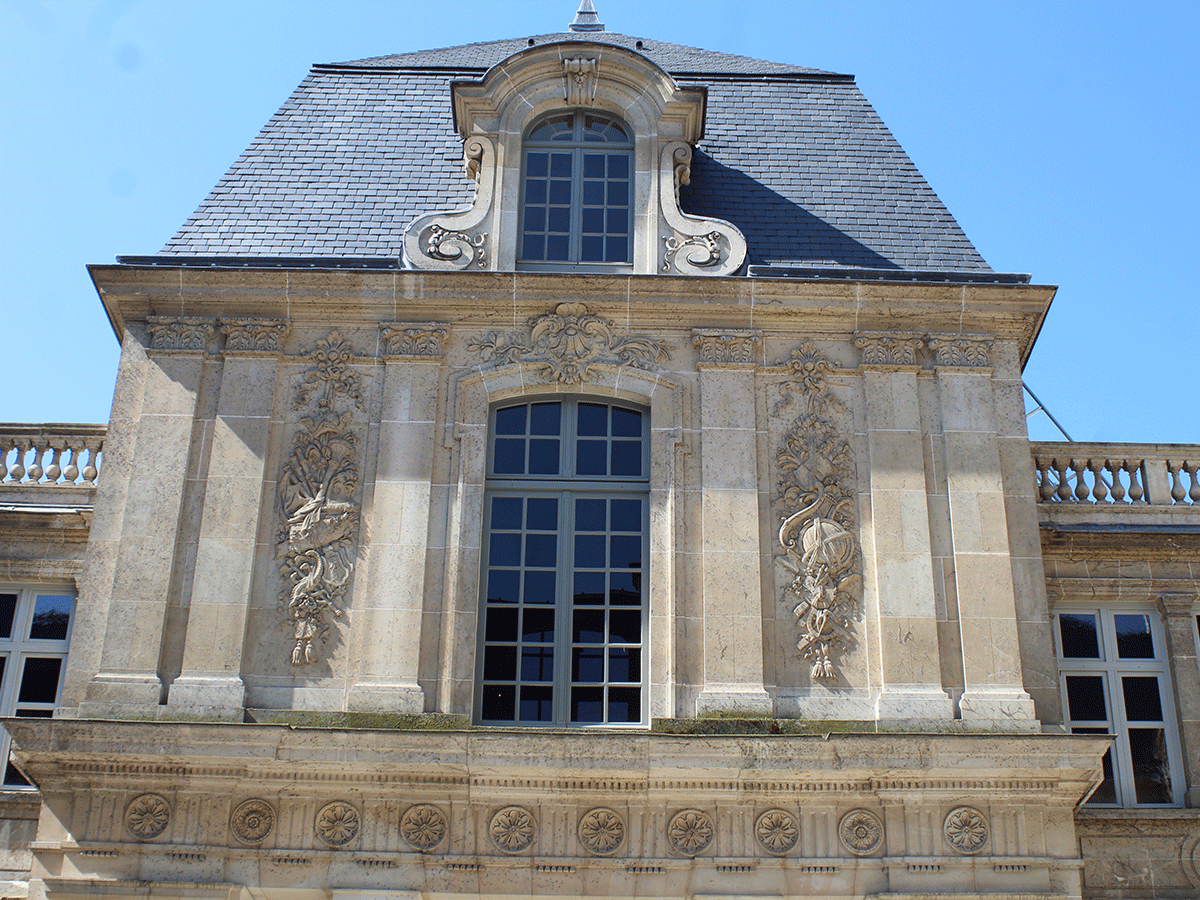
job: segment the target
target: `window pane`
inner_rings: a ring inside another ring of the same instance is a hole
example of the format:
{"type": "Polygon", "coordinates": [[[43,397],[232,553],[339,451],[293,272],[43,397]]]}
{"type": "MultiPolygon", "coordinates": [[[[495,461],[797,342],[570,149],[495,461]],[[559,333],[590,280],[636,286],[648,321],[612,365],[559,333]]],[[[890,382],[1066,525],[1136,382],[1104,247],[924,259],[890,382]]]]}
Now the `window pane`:
{"type": "Polygon", "coordinates": [[[484,678],[498,680],[514,680],[516,673],[516,648],[511,646],[500,646],[490,645],[485,648],[484,678]]]}
{"type": "Polygon", "coordinates": [[[26,787],[31,786],[30,782],[24,778],[11,762],[7,762],[4,780],[4,784],[10,786],[26,787]]]}
{"type": "Polygon", "coordinates": [[[530,571],[525,573],[524,587],[525,591],[523,599],[525,603],[548,604],[554,604],[556,589],[556,573],[552,571],[530,571]]]}
{"type": "Polygon", "coordinates": [[[603,697],[604,688],[600,687],[573,687],[571,691],[571,721],[597,723],[603,721],[604,710],[603,697]]]}
{"type": "Polygon", "coordinates": [[[1108,719],[1102,676],[1067,675],[1066,680],[1069,714],[1072,721],[1104,721],[1108,719]]]}
{"type": "Polygon", "coordinates": [[[581,260],[585,262],[600,262],[604,260],[604,239],[600,236],[590,236],[585,233],[581,240],[581,260]]]}
{"type": "Polygon", "coordinates": [[[558,500],[551,498],[530,498],[528,502],[526,527],[531,530],[544,531],[557,531],[558,525],[558,500]]]}
{"type": "Polygon", "coordinates": [[[582,230],[584,234],[592,234],[603,233],[605,229],[605,212],[603,208],[585,208],[582,212],[582,230]]]}
{"type": "Polygon", "coordinates": [[[565,235],[551,235],[547,237],[547,243],[546,260],[562,262],[569,261],[569,238],[565,235]]]}
{"type": "Polygon", "coordinates": [[[489,566],[516,566],[520,564],[520,545],[521,539],[519,534],[495,533],[491,535],[489,550],[489,566]]]}
{"type": "Polygon", "coordinates": [[[604,610],[576,609],[573,614],[573,634],[572,639],[574,643],[604,643],[604,610]]]}
{"type": "Polygon", "coordinates": [[[609,688],[608,722],[640,722],[640,688],[614,688],[609,688]]]}
{"type": "Polygon", "coordinates": [[[605,538],[601,535],[576,535],[575,540],[575,566],[581,568],[603,568],[605,564],[605,538]]]}
{"type": "MultiPolygon", "coordinates": [[[[568,233],[570,230],[570,210],[569,206],[555,206],[548,209],[547,232],[568,233]]],[[[560,202],[569,203],[569,194],[560,202]]]]}
{"type": "Polygon", "coordinates": [[[1059,615],[1059,624],[1063,656],[1067,658],[1100,658],[1097,623],[1095,615],[1090,613],[1064,613],[1059,615]]]}
{"type": "Polygon", "coordinates": [[[515,687],[511,685],[485,685],[483,691],[483,698],[481,714],[483,719],[488,720],[512,721],[514,717],[515,697],[515,687]]]}
{"type": "Polygon", "coordinates": [[[1165,730],[1161,728],[1130,728],[1129,733],[1130,759],[1133,768],[1136,799],[1139,804],[1161,804],[1173,802],[1166,744],[1165,730]]]}
{"type": "Polygon", "coordinates": [[[641,609],[623,609],[621,610],[611,610],[610,615],[609,642],[614,643],[641,643],[641,609]]]}
{"type": "Polygon", "coordinates": [[[572,652],[572,678],[573,682],[596,683],[602,683],[604,679],[604,648],[574,648],[572,652]]]}
{"type": "MultiPolygon", "coordinates": [[[[607,232],[612,235],[628,235],[628,226],[629,212],[627,207],[609,208],[606,215],[607,232]]],[[[624,239],[619,242],[624,246],[624,239]]]]}
{"type": "Polygon", "coordinates": [[[525,566],[550,567],[556,566],[557,561],[557,533],[545,534],[531,533],[526,535],[525,558],[525,566]]]}
{"type": "MultiPolygon", "coordinates": [[[[553,178],[563,178],[570,179],[572,172],[572,154],[569,152],[555,152],[551,154],[550,169],[550,173],[553,178]]],[[[570,181],[564,182],[569,186],[570,181]]]]}
{"type": "Polygon", "coordinates": [[[525,212],[524,225],[525,232],[544,232],[546,229],[546,209],[541,206],[527,205],[525,212]]]}
{"type": "Polygon", "coordinates": [[[624,181],[609,181],[607,184],[607,204],[611,206],[625,206],[628,202],[628,182],[624,181]]]}
{"type": "Polygon", "coordinates": [[[1121,680],[1125,707],[1125,716],[1128,721],[1159,722],[1164,721],[1157,676],[1122,676],[1121,680]]]}
{"type": "Polygon", "coordinates": [[[525,722],[536,721],[548,722],[553,720],[553,690],[551,686],[532,685],[534,686],[521,686],[521,713],[520,720],[525,722]]]}
{"type": "Polygon", "coordinates": [[[642,446],[640,441],[612,441],[612,475],[636,477],[642,475],[642,446]]]}
{"type": "Polygon", "coordinates": [[[0,594],[0,638],[11,638],[14,617],[17,600],[17,594],[0,594]]]}
{"type": "Polygon", "coordinates": [[[525,200],[527,204],[541,205],[546,203],[548,194],[548,184],[546,180],[537,180],[529,179],[526,183],[525,200]]]}
{"type": "Polygon", "coordinates": [[[518,634],[518,610],[514,608],[501,608],[489,608],[486,613],[486,632],[485,639],[490,642],[516,642],[518,634]]]}
{"type": "Polygon", "coordinates": [[[529,474],[557,475],[559,471],[559,443],[558,439],[530,438],[529,474]]]}
{"type": "Polygon", "coordinates": [[[531,646],[533,647],[523,647],[521,661],[521,680],[525,682],[532,681],[549,682],[553,681],[553,647],[531,646]]]}
{"type": "Polygon", "coordinates": [[[1114,618],[1118,655],[1121,659],[1151,659],[1155,657],[1149,617],[1143,614],[1115,614],[1114,618]]]}
{"type": "Polygon", "coordinates": [[[545,238],[541,235],[524,235],[522,246],[522,258],[531,261],[540,261],[545,259],[545,238]]]}
{"type": "Polygon", "coordinates": [[[640,650],[636,648],[614,648],[609,650],[609,672],[608,677],[610,682],[637,682],[641,681],[640,664],[640,650]]]}
{"type": "Polygon", "coordinates": [[[627,238],[623,237],[610,237],[606,239],[606,255],[605,260],[609,262],[629,262],[628,243],[627,238]]]}
{"type": "Polygon", "coordinates": [[[628,572],[612,572],[611,576],[609,602],[615,605],[637,605],[641,604],[640,581],[641,577],[640,573],[628,572]]]}
{"type": "Polygon", "coordinates": [[[506,438],[497,438],[494,443],[493,471],[497,474],[521,474],[525,472],[525,441],[522,437],[518,439],[506,438]]]}
{"type": "Polygon", "coordinates": [[[582,202],[587,206],[603,206],[605,202],[605,196],[604,183],[600,181],[585,181],[583,187],[583,191],[582,202]]]}
{"type": "Polygon", "coordinates": [[[523,624],[521,636],[523,641],[533,642],[552,643],[554,639],[554,633],[555,613],[554,609],[534,608],[526,608],[523,613],[523,624]]]}
{"type": "Polygon", "coordinates": [[[548,173],[548,154],[544,152],[529,152],[526,156],[526,172],[528,177],[533,178],[540,178],[545,177],[548,173]]]}
{"type": "Polygon", "coordinates": [[[636,536],[614,535],[611,539],[611,565],[615,568],[641,568],[641,563],[642,540],[640,535],[636,536]]]}
{"type": "Polygon", "coordinates": [[[597,153],[585,153],[583,157],[583,173],[585,178],[603,178],[605,174],[605,155],[597,153]]]}
{"type": "Polygon", "coordinates": [[[525,435],[526,409],[525,405],[497,410],[496,416],[496,433],[502,435],[525,435]]]}
{"type": "MultiPolygon", "coordinates": [[[[1088,800],[1088,804],[1117,804],[1116,790],[1111,755],[1111,750],[1106,750],[1102,762],[1104,780],[1088,800]]],[[[1108,733],[1106,728],[1084,728],[1072,728],[1072,734],[1104,734],[1108,733]]]]}
{"type": "Polygon", "coordinates": [[[487,602],[492,603],[517,603],[519,598],[519,572],[510,570],[493,570],[488,573],[487,602]]]}
{"type": "Polygon", "coordinates": [[[576,501],[575,528],[577,532],[584,531],[604,531],[606,523],[605,516],[605,501],[598,499],[580,499],[576,501]]]}
{"type": "Polygon", "coordinates": [[[30,657],[25,659],[18,699],[19,703],[56,703],[59,674],[63,659],[53,658],[30,657]]]}
{"type": "Polygon", "coordinates": [[[600,605],[604,603],[604,588],[605,576],[603,572],[576,572],[574,576],[574,589],[573,602],[577,605],[600,605]]]}
{"type": "Polygon", "coordinates": [[[521,529],[522,515],[522,500],[518,497],[497,497],[492,500],[492,512],[491,525],[492,529],[517,530],[521,529]]]}
{"type": "Polygon", "coordinates": [[[586,403],[580,403],[578,407],[578,434],[582,436],[608,436],[608,406],[586,403]]]}
{"type": "Polygon", "coordinates": [[[607,156],[608,164],[608,176],[612,178],[627,179],[629,174],[629,155],[622,153],[611,153],[607,156]]]}
{"type": "Polygon", "coordinates": [[[615,499],[611,501],[612,531],[636,532],[640,533],[642,529],[642,500],[623,500],[615,499]]]}
{"type": "Polygon", "coordinates": [[[548,435],[559,436],[561,429],[561,403],[536,403],[531,405],[530,422],[530,433],[536,435],[548,435]]]}

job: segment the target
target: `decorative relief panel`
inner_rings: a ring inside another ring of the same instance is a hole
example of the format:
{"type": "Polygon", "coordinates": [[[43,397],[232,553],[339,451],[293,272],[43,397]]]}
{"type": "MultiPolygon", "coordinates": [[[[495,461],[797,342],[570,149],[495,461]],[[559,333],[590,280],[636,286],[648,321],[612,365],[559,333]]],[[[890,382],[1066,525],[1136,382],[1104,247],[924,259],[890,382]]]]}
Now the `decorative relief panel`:
{"type": "Polygon", "coordinates": [[[784,854],[793,849],[799,839],[799,826],[796,819],[792,814],[780,809],[772,809],[761,814],[757,819],[755,825],[755,837],[763,848],[773,854],[784,854]]]}
{"type": "Polygon", "coordinates": [[[699,361],[706,363],[753,363],[759,360],[759,349],[762,344],[762,333],[757,331],[707,331],[698,329],[693,331],[693,342],[698,351],[699,361]]]}
{"type": "Polygon", "coordinates": [[[693,857],[705,851],[711,845],[715,832],[711,818],[704,812],[693,809],[677,812],[671,819],[667,827],[667,836],[672,847],[680,856],[693,857]]]}
{"type": "Polygon", "coordinates": [[[973,367],[986,367],[991,365],[990,356],[993,340],[985,338],[969,338],[940,335],[931,335],[927,345],[935,352],[935,365],[940,366],[973,367]]]}
{"type": "Polygon", "coordinates": [[[1200,832],[1196,832],[1185,838],[1181,845],[1180,858],[1185,876],[1193,887],[1200,889],[1200,832]]]}
{"type": "Polygon", "coordinates": [[[529,848],[533,843],[536,836],[536,820],[528,810],[519,806],[508,806],[494,813],[489,824],[489,835],[494,845],[504,853],[513,854],[519,853],[529,848]]]}
{"type": "Polygon", "coordinates": [[[848,851],[855,855],[864,856],[874,853],[882,843],[884,832],[882,821],[873,813],[864,809],[855,809],[845,814],[840,821],[838,829],[839,840],[848,851]]]}
{"type": "Polygon", "coordinates": [[[791,576],[784,600],[798,603],[792,608],[802,634],[796,648],[812,664],[811,677],[819,681],[837,680],[836,656],[855,644],[851,622],[858,617],[861,593],[860,552],[856,536],[855,469],[850,445],[840,434],[829,416],[846,411],[844,406],[828,389],[825,378],[837,368],[814,345],[805,343],[785,362],[791,378],[782,385],[783,396],[776,413],[796,401],[802,406],[774,459],[780,474],[775,502],[784,509],[777,538],[783,553],[776,559],[791,576]]]}
{"type": "Polygon", "coordinates": [[[578,831],[580,841],[590,853],[602,856],[610,855],[620,848],[625,838],[625,826],[623,821],[614,810],[606,808],[597,808],[588,812],[580,819],[578,831]]]}
{"type": "Polygon", "coordinates": [[[564,99],[567,105],[575,107],[592,105],[595,98],[598,81],[598,60],[594,58],[567,58],[562,60],[563,71],[564,99]]]}
{"type": "Polygon", "coordinates": [[[252,845],[258,844],[265,840],[274,828],[276,818],[274,810],[270,804],[260,799],[248,799],[237,806],[230,817],[230,829],[236,839],[242,843],[252,845]]]}
{"type": "Polygon", "coordinates": [[[400,825],[401,835],[407,844],[421,852],[430,852],[440,845],[448,832],[448,825],[445,815],[435,806],[428,804],[419,804],[411,807],[401,816],[400,825]]]}
{"type": "Polygon", "coordinates": [[[329,846],[340,847],[348,844],[357,837],[360,827],[360,815],[356,808],[346,802],[336,801],[324,806],[317,814],[314,827],[317,837],[329,846]]]}
{"type": "Polygon", "coordinates": [[[424,357],[444,357],[444,346],[448,331],[448,327],[440,323],[391,323],[381,327],[381,335],[384,355],[391,356],[424,357]]]}
{"type": "Polygon", "coordinates": [[[532,319],[528,336],[492,332],[469,344],[469,349],[480,354],[484,361],[496,364],[532,363],[546,380],[566,384],[579,384],[588,380],[593,365],[628,366],[650,370],[657,362],[671,358],[666,343],[645,336],[619,337],[614,333],[612,321],[589,314],[585,305],[578,302],[565,302],[557,305],[554,312],[532,319]]]}
{"type": "Polygon", "coordinates": [[[238,352],[249,351],[271,353],[278,353],[283,351],[283,341],[291,328],[285,320],[271,320],[231,319],[221,321],[221,329],[225,336],[225,352],[238,352]]]}
{"type": "Polygon", "coordinates": [[[144,793],[134,798],[126,807],[124,819],[125,825],[130,834],[142,841],[152,840],[160,835],[166,830],[171,818],[171,807],[162,796],[152,793],[144,793]]]}
{"type": "Polygon", "coordinates": [[[683,213],[680,203],[680,187],[690,184],[692,148],[688,143],[675,141],[667,144],[662,150],[659,171],[661,203],[664,223],[669,232],[663,237],[664,251],[661,272],[688,275],[732,275],[740,269],[745,259],[747,246],[744,236],[732,223],[717,218],[703,218],[683,213]]]}
{"type": "Polygon", "coordinates": [[[205,352],[216,332],[214,322],[208,319],[184,318],[150,317],[147,326],[151,336],[150,350],[164,350],[205,352]]]}
{"type": "Polygon", "coordinates": [[[334,331],[307,356],[314,364],[305,374],[294,404],[298,410],[311,405],[311,397],[318,397],[312,414],[302,418],[280,480],[279,499],[281,525],[277,542],[283,584],[279,599],[294,640],[290,663],[296,667],[316,662],[330,627],[327,616],[341,617],[346,587],[352,571],[361,512],[354,499],[360,478],[357,456],[358,439],[352,427],[355,409],[362,410],[361,376],[351,368],[352,348],[334,331]]]}
{"type": "Polygon", "coordinates": [[[855,337],[854,344],[861,352],[861,361],[863,365],[893,365],[914,366],[918,364],[918,352],[923,342],[919,338],[908,336],[900,336],[867,334],[855,337]]]}
{"type": "Polygon", "coordinates": [[[964,806],[953,809],[945,818],[943,828],[944,836],[948,844],[960,854],[969,855],[980,852],[987,844],[989,836],[989,829],[987,821],[979,811],[971,807],[964,806]]]}

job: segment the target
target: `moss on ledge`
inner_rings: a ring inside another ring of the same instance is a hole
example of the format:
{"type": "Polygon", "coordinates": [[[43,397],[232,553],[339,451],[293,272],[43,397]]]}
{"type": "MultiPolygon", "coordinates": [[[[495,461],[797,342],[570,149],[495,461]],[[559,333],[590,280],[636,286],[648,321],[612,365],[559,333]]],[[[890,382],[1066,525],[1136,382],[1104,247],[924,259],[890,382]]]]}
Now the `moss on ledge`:
{"type": "Polygon", "coordinates": [[[473,730],[468,717],[433,713],[413,714],[401,714],[354,712],[325,712],[248,709],[246,713],[246,721],[261,724],[285,725],[296,728],[355,730],[432,731],[439,732],[473,730]]]}

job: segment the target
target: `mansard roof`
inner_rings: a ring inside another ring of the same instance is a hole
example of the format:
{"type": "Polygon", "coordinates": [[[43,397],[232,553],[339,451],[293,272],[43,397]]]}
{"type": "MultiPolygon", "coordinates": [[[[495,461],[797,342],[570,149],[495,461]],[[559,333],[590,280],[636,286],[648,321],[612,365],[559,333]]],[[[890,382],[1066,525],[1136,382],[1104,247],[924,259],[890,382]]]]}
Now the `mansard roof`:
{"type": "Polygon", "coordinates": [[[401,256],[404,228],[421,214],[470,205],[474,184],[463,175],[461,143],[453,128],[450,89],[454,80],[473,79],[514,53],[558,41],[613,43],[646,56],[685,85],[707,87],[706,131],[693,156],[691,184],[680,193],[684,211],[731,221],[745,234],[751,266],[987,274],[990,269],[849,76],[604,32],[554,34],[315,66],[159,255],[163,257],[340,257],[394,259],[401,256]]]}

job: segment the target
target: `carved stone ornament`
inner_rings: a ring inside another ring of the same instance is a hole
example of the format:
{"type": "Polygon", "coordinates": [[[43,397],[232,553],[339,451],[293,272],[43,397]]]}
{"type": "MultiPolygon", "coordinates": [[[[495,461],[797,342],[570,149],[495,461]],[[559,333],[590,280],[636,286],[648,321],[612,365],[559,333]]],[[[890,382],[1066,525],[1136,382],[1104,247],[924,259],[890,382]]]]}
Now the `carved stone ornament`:
{"type": "Polygon", "coordinates": [[[681,856],[694,857],[705,851],[710,845],[714,836],[714,830],[711,818],[706,813],[693,809],[677,812],[669,822],[667,828],[667,835],[673,849],[681,856]]]}
{"type": "Polygon", "coordinates": [[[431,804],[419,804],[409,807],[401,818],[400,825],[401,836],[410,846],[421,852],[429,852],[437,848],[443,841],[448,831],[447,819],[441,810],[431,804]]]}
{"type": "Polygon", "coordinates": [[[393,356],[424,357],[444,357],[444,345],[448,332],[448,328],[440,323],[392,323],[383,326],[381,332],[384,355],[393,356]]]}
{"type": "Polygon", "coordinates": [[[168,826],[171,815],[171,807],[162,796],[152,793],[143,793],[132,800],[126,808],[124,818],[125,825],[130,834],[139,840],[146,841],[152,840],[162,834],[168,826]]]}
{"type": "Polygon", "coordinates": [[[990,354],[993,341],[985,338],[969,338],[935,335],[930,337],[928,345],[935,353],[935,365],[940,366],[969,367],[987,367],[991,365],[990,354]]]}
{"type": "Polygon", "coordinates": [[[590,853],[601,856],[611,855],[623,844],[625,834],[625,824],[616,812],[608,808],[597,808],[587,812],[579,821],[578,832],[580,841],[590,853]]]}
{"type": "Polygon", "coordinates": [[[230,821],[230,830],[239,842],[250,845],[259,844],[266,839],[274,828],[276,818],[274,810],[268,802],[260,799],[248,799],[237,806],[232,813],[230,821]]]}
{"type": "Polygon", "coordinates": [[[493,844],[502,852],[512,854],[519,853],[529,848],[533,843],[536,836],[536,822],[531,813],[521,806],[508,806],[497,811],[491,818],[488,831],[493,844]]]}
{"type": "Polygon", "coordinates": [[[784,854],[794,848],[799,838],[799,826],[796,819],[792,814],[780,809],[772,809],[761,814],[757,819],[755,825],[755,837],[763,848],[772,854],[784,854]]]}
{"type": "Polygon", "coordinates": [[[876,814],[864,809],[855,809],[845,814],[840,821],[838,829],[839,840],[850,853],[859,856],[869,855],[878,849],[882,842],[884,834],[883,823],[876,814]]]}
{"type": "Polygon", "coordinates": [[[732,275],[740,269],[745,259],[747,245],[744,236],[733,224],[720,219],[693,216],[683,212],[680,203],[680,187],[690,184],[690,165],[693,153],[690,144],[676,141],[665,145],[662,151],[659,173],[663,220],[670,232],[663,236],[664,252],[661,270],[665,273],[688,275],[732,275]]]}
{"type": "Polygon", "coordinates": [[[1185,838],[1182,843],[1180,851],[1180,859],[1185,876],[1193,887],[1200,889],[1200,832],[1196,832],[1185,838]]]}
{"type": "Polygon", "coordinates": [[[850,445],[840,434],[829,416],[846,408],[827,388],[826,376],[837,369],[815,346],[805,343],[785,363],[792,377],[782,385],[783,398],[774,410],[778,412],[798,398],[802,411],[787,432],[774,460],[780,474],[775,501],[784,509],[777,538],[783,554],[776,559],[791,577],[783,600],[792,603],[801,634],[796,648],[811,664],[811,678],[827,682],[837,680],[836,656],[855,644],[851,623],[858,617],[862,584],[854,493],[855,469],[850,445]]]}
{"type": "Polygon", "coordinates": [[[406,228],[403,240],[404,260],[410,267],[446,271],[488,268],[487,244],[489,236],[484,226],[493,203],[495,179],[495,149],[491,140],[480,136],[473,136],[464,142],[464,166],[467,177],[475,181],[475,198],[471,207],[463,210],[429,214],[416,219],[406,228]]]}
{"type": "Polygon", "coordinates": [[[314,391],[322,391],[317,406],[321,409],[331,409],[338,394],[344,394],[360,409],[364,408],[361,393],[361,376],[351,367],[356,355],[352,347],[335,331],[317,343],[313,350],[306,355],[314,364],[303,376],[303,385],[297,394],[294,404],[294,409],[301,409],[308,401],[314,391]]]}
{"type": "Polygon", "coordinates": [[[151,317],[147,327],[151,335],[150,350],[159,350],[205,352],[216,332],[213,321],[208,319],[151,317]]]}
{"type": "Polygon", "coordinates": [[[862,365],[891,365],[914,366],[918,364],[917,354],[923,342],[918,338],[906,336],[876,335],[860,335],[854,339],[854,345],[860,349],[862,365]]]}
{"type": "Polygon", "coordinates": [[[706,331],[693,329],[693,344],[697,349],[700,363],[753,363],[759,360],[759,349],[762,343],[762,333],[755,331],[706,331]]]}
{"type": "Polygon", "coordinates": [[[947,843],[960,854],[969,855],[980,852],[988,842],[989,830],[987,821],[979,811],[970,807],[962,806],[952,810],[944,820],[943,831],[947,843]]]}
{"type": "Polygon", "coordinates": [[[562,60],[563,70],[564,98],[568,106],[576,107],[590,105],[594,102],[598,80],[598,60],[593,58],[568,58],[562,60]]]}
{"type": "Polygon", "coordinates": [[[648,337],[616,337],[611,321],[589,314],[584,303],[567,302],[556,305],[555,312],[532,319],[528,336],[492,332],[469,344],[469,349],[479,353],[485,361],[497,364],[532,363],[546,380],[563,384],[577,384],[587,381],[594,365],[626,366],[647,369],[670,356],[665,343],[648,337]]]}
{"type": "Polygon", "coordinates": [[[288,323],[282,320],[260,320],[237,319],[233,320],[222,320],[221,329],[225,336],[225,352],[238,351],[276,353],[282,352],[284,339],[290,330],[288,323]]]}
{"type": "Polygon", "coordinates": [[[356,808],[346,802],[336,801],[324,806],[317,814],[314,827],[317,837],[329,846],[340,847],[348,844],[356,838],[360,829],[360,815],[356,808]]]}

